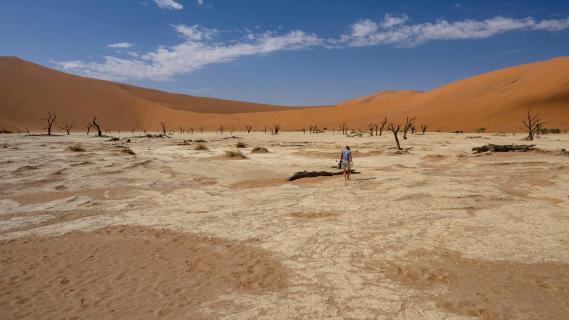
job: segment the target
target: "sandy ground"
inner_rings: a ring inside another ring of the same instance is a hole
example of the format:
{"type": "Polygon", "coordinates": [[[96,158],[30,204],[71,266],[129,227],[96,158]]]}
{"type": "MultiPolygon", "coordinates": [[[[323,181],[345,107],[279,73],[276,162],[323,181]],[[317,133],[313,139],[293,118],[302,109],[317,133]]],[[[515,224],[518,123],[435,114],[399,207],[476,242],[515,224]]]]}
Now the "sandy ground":
{"type": "Polygon", "coordinates": [[[240,140],[217,134],[176,135],[169,139],[136,139],[116,141],[79,135],[34,138],[24,135],[0,135],[0,319],[157,319],[568,319],[569,311],[569,157],[558,150],[569,149],[569,134],[545,135],[534,141],[544,152],[472,155],[471,148],[489,143],[522,143],[520,134],[442,134],[412,135],[402,146],[412,148],[407,154],[394,153],[392,136],[351,138],[327,133],[315,135],[286,132],[276,135],[236,133],[240,140]],[[346,184],[341,177],[310,178],[288,183],[286,177],[299,170],[333,170],[340,146],[352,145],[356,170],[362,172],[346,184]],[[229,160],[222,155],[239,141],[246,142],[245,159],[229,160]],[[205,139],[209,150],[194,150],[196,139],[205,139]],[[269,153],[251,154],[252,146],[268,147],[269,153]],[[80,144],[85,152],[70,152],[67,147],[80,144]],[[136,155],[120,151],[127,145],[136,155]]]}

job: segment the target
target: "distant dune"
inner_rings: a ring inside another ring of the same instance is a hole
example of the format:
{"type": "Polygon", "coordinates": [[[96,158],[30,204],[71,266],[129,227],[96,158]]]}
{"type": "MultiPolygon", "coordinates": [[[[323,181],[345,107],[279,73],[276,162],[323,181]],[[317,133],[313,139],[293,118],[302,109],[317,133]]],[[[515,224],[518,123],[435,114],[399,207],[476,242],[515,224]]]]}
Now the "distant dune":
{"type": "Polygon", "coordinates": [[[386,117],[399,122],[407,116],[417,116],[417,124],[427,124],[430,130],[453,131],[457,130],[472,131],[483,127],[490,131],[522,131],[521,121],[529,107],[540,113],[547,127],[569,130],[569,57],[565,57],[507,68],[460,80],[426,92],[407,90],[382,92],[341,102],[334,106],[312,107],[308,108],[279,106],[175,94],[71,75],[44,67],[13,57],[0,57],[0,128],[10,130],[39,129],[44,125],[41,119],[49,109],[57,113],[58,127],[67,123],[74,124],[74,130],[82,130],[93,116],[97,117],[105,129],[118,130],[144,129],[156,130],[162,120],[174,131],[181,127],[208,130],[213,130],[223,126],[228,129],[241,130],[247,125],[252,125],[256,131],[279,123],[284,130],[297,130],[310,125],[331,128],[345,123],[349,128],[366,129],[368,122],[376,122],[386,117]]]}

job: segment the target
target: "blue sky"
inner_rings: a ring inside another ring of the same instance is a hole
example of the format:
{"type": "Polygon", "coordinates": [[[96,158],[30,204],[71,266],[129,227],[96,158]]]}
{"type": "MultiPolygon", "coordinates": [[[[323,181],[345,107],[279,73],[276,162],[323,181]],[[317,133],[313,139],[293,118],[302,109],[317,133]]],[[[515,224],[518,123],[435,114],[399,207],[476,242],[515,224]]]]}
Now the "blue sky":
{"type": "Polygon", "coordinates": [[[455,80],[507,66],[569,55],[569,1],[383,1],[361,0],[123,0],[1,0],[0,5],[0,55],[12,55],[67,72],[181,93],[278,104],[301,105],[329,104],[381,90],[394,89],[411,89],[426,90],[455,80]]]}

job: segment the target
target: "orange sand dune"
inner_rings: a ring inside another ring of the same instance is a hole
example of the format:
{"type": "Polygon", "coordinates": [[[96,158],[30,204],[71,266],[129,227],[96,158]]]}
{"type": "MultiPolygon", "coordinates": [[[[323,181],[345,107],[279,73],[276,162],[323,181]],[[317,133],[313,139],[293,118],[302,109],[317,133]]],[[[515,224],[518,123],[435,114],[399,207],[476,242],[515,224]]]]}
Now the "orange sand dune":
{"type": "Polygon", "coordinates": [[[26,128],[41,128],[43,124],[40,119],[49,109],[57,112],[59,126],[70,122],[80,131],[95,114],[105,128],[126,130],[139,129],[156,130],[162,120],[173,130],[179,127],[212,130],[223,126],[228,129],[241,130],[247,125],[251,125],[257,130],[279,123],[284,130],[297,130],[312,124],[328,128],[337,127],[343,123],[354,129],[366,129],[368,122],[376,122],[386,116],[394,121],[401,121],[407,116],[417,116],[417,124],[427,124],[431,130],[453,131],[457,130],[472,131],[483,127],[490,131],[522,131],[521,121],[529,107],[540,113],[548,127],[569,130],[569,57],[565,57],[507,68],[483,74],[448,84],[426,92],[410,91],[388,91],[346,101],[333,106],[295,108],[173,94],[121,84],[70,75],[15,58],[0,57],[0,128],[19,130],[26,128]]]}

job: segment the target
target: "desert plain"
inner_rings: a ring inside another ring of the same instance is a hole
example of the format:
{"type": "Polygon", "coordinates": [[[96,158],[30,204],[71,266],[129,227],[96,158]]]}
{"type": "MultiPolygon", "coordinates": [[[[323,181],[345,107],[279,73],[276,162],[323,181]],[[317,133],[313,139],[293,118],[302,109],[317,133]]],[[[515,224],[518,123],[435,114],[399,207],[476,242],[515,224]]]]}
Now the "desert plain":
{"type": "Polygon", "coordinates": [[[569,148],[569,133],[541,135],[534,141],[538,151],[472,154],[472,148],[490,143],[501,144],[522,143],[523,134],[428,133],[411,135],[401,145],[409,151],[397,153],[390,131],[380,136],[349,137],[332,132],[313,134],[286,131],[276,135],[253,132],[175,134],[168,138],[137,138],[128,133],[116,134],[118,141],[77,133],[55,136],[0,135],[0,267],[0,319],[569,319],[569,156],[560,150],[569,148]],[[295,171],[334,170],[342,146],[351,145],[356,173],[348,183],[340,176],[285,180],[295,171]],[[235,151],[238,141],[246,145],[240,149],[245,159],[225,157],[225,151],[235,151]],[[253,147],[266,147],[268,153],[251,153],[253,147]],[[195,150],[198,144],[206,145],[207,150],[195,150]]]}

